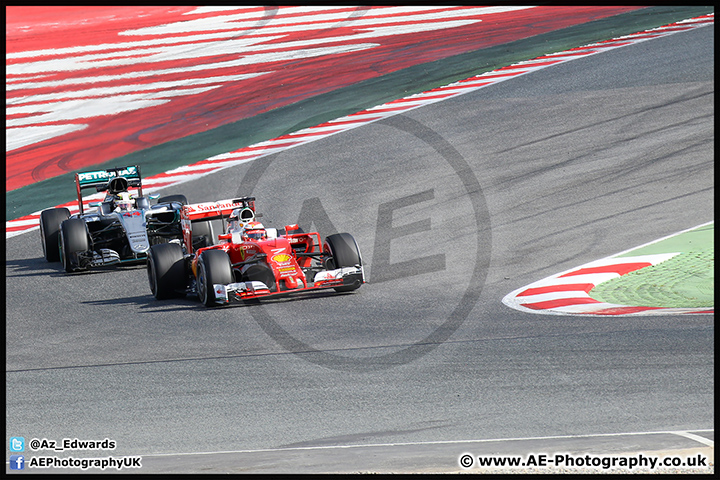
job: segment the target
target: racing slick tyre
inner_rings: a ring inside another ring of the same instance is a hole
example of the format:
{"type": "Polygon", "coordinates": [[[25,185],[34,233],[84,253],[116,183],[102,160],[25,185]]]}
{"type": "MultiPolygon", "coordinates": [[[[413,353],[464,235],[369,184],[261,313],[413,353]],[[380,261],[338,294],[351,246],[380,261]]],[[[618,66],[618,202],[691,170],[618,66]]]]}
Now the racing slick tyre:
{"type": "MultiPolygon", "coordinates": [[[[355,240],[349,233],[340,233],[327,236],[323,250],[331,255],[325,262],[325,266],[330,270],[348,267],[362,266],[362,261],[359,249],[355,240]]],[[[336,292],[346,292],[354,290],[360,287],[361,283],[357,283],[335,288],[336,292]]]]}
{"type": "Polygon", "coordinates": [[[147,262],[147,272],[150,288],[155,298],[161,300],[175,297],[176,296],[183,296],[181,292],[184,290],[186,277],[183,254],[181,246],[175,243],[163,243],[161,244],[152,245],[148,253],[147,262]]]}
{"type": "Polygon", "coordinates": [[[201,253],[198,259],[197,268],[197,277],[196,282],[199,299],[205,306],[210,307],[217,305],[215,302],[214,287],[215,284],[221,284],[226,285],[233,282],[233,278],[232,267],[229,256],[224,250],[206,250],[201,253]]]}
{"type": "Polygon", "coordinates": [[[83,269],[79,263],[78,254],[87,252],[90,248],[90,243],[86,227],[85,220],[78,218],[70,218],[61,223],[58,237],[60,260],[66,272],[70,273],[76,270],[83,269]]]}
{"type": "Polygon", "coordinates": [[[40,231],[43,254],[47,262],[56,262],[60,260],[59,243],[58,236],[61,223],[70,217],[69,209],[65,208],[55,208],[42,211],[40,217],[40,231]]]}
{"type": "Polygon", "coordinates": [[[175,195],[170,195],[162,197],[157,200],[157,203],[180,202],[183,205],[187,205],[188,203],[186,196],[181,194],[173,194],[175,195]]]}

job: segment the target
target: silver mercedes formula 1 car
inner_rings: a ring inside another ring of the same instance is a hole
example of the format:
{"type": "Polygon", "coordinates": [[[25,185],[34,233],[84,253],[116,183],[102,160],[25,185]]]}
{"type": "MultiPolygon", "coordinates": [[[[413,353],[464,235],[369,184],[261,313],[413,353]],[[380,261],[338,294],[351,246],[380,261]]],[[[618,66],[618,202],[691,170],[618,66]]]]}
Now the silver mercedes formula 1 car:
{"type": "Polygon", "coordinates": [[[96,267],[126,263],[145,262],[150,246],[183,238],[180,220],[180,209],[188,202],[184,195],[171,195],[160,198],[158,194],[143,196],[140,170],[137,165],[102,170],[75,173],[75,178],[79,212],[71,216],[68,208],[53,208],[42,211],[40,218],[40,235],[45,259],[50,262],[60,261],[66,272],[84,271],[96,267]],[[98,192],[107,192],[103,201],[88,204],[92,209],[85,211],[82,200],[81,191],[92,187],[98,192]]]}

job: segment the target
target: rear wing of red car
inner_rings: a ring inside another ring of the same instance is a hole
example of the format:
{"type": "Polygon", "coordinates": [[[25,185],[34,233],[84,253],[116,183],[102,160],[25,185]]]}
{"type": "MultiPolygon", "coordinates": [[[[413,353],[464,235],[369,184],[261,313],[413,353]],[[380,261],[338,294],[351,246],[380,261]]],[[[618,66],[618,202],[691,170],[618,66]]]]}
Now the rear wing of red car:
{"type": "Polygon", "coordinates": [[[107,169],[84,172],[79,172],[75,174],[75,179],[79,208],[81,215],[83,212],[82,195],[81,193],[83,189],[93,188],[98,192],[106,191],[110,182],[113,178],[122,177],[126,179],[129,187],[138,189],[138,196],[142,197],[142,185],[139,165],[134,165],[120,167],[115,167],[107,169]]]}
{"type": "Polygon", "coordinates": [[[207,202],[184,205],[181,211],[181,222],[185,244],[189,252],[192,252],[192,228],[191,224],[194,222],[215,220],[228,218],[235,209],[241,209],[241,217],[244,218],[260,216],[255,213],[255,197],[239,197],[241,198],[226,199],[213,202],[207,202]]]}
{"type": "Polygon", "coordinates": [[[238,198],[222,200],[211,202],[196,203],[183,206],[182,213],[183,218],[192,221],[214,220],[215,219],[226,218],[236,209],[249,209],[255,217],[255,197],[243,197],[238,198]]]}

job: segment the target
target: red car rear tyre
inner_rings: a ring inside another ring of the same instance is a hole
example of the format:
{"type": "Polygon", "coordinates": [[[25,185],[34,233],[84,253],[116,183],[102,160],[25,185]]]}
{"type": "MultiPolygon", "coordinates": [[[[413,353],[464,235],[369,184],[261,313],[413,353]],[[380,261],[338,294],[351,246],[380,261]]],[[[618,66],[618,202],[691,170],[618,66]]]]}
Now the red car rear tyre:
{"type": "Polygon", "coordinates": [[[150,288],[156,299],[161,300],[180,296],[185,287],[186,274],[185,269],[182,249],[180,245],[173,243],[160,244],[152,245],[148,253],[147,262],[147,272],[150,288]]]}

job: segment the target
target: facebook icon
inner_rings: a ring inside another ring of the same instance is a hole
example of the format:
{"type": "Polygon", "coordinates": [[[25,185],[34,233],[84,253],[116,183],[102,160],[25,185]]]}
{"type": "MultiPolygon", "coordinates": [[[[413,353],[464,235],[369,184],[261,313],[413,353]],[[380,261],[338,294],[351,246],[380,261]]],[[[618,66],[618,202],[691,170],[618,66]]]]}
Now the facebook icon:
{"type": "Polygon", "coordinates": [[[23,470],[24,468],[24,456],[22,455],[11,455],[10,458],[10,469],[15,470],[23,470]]]}

